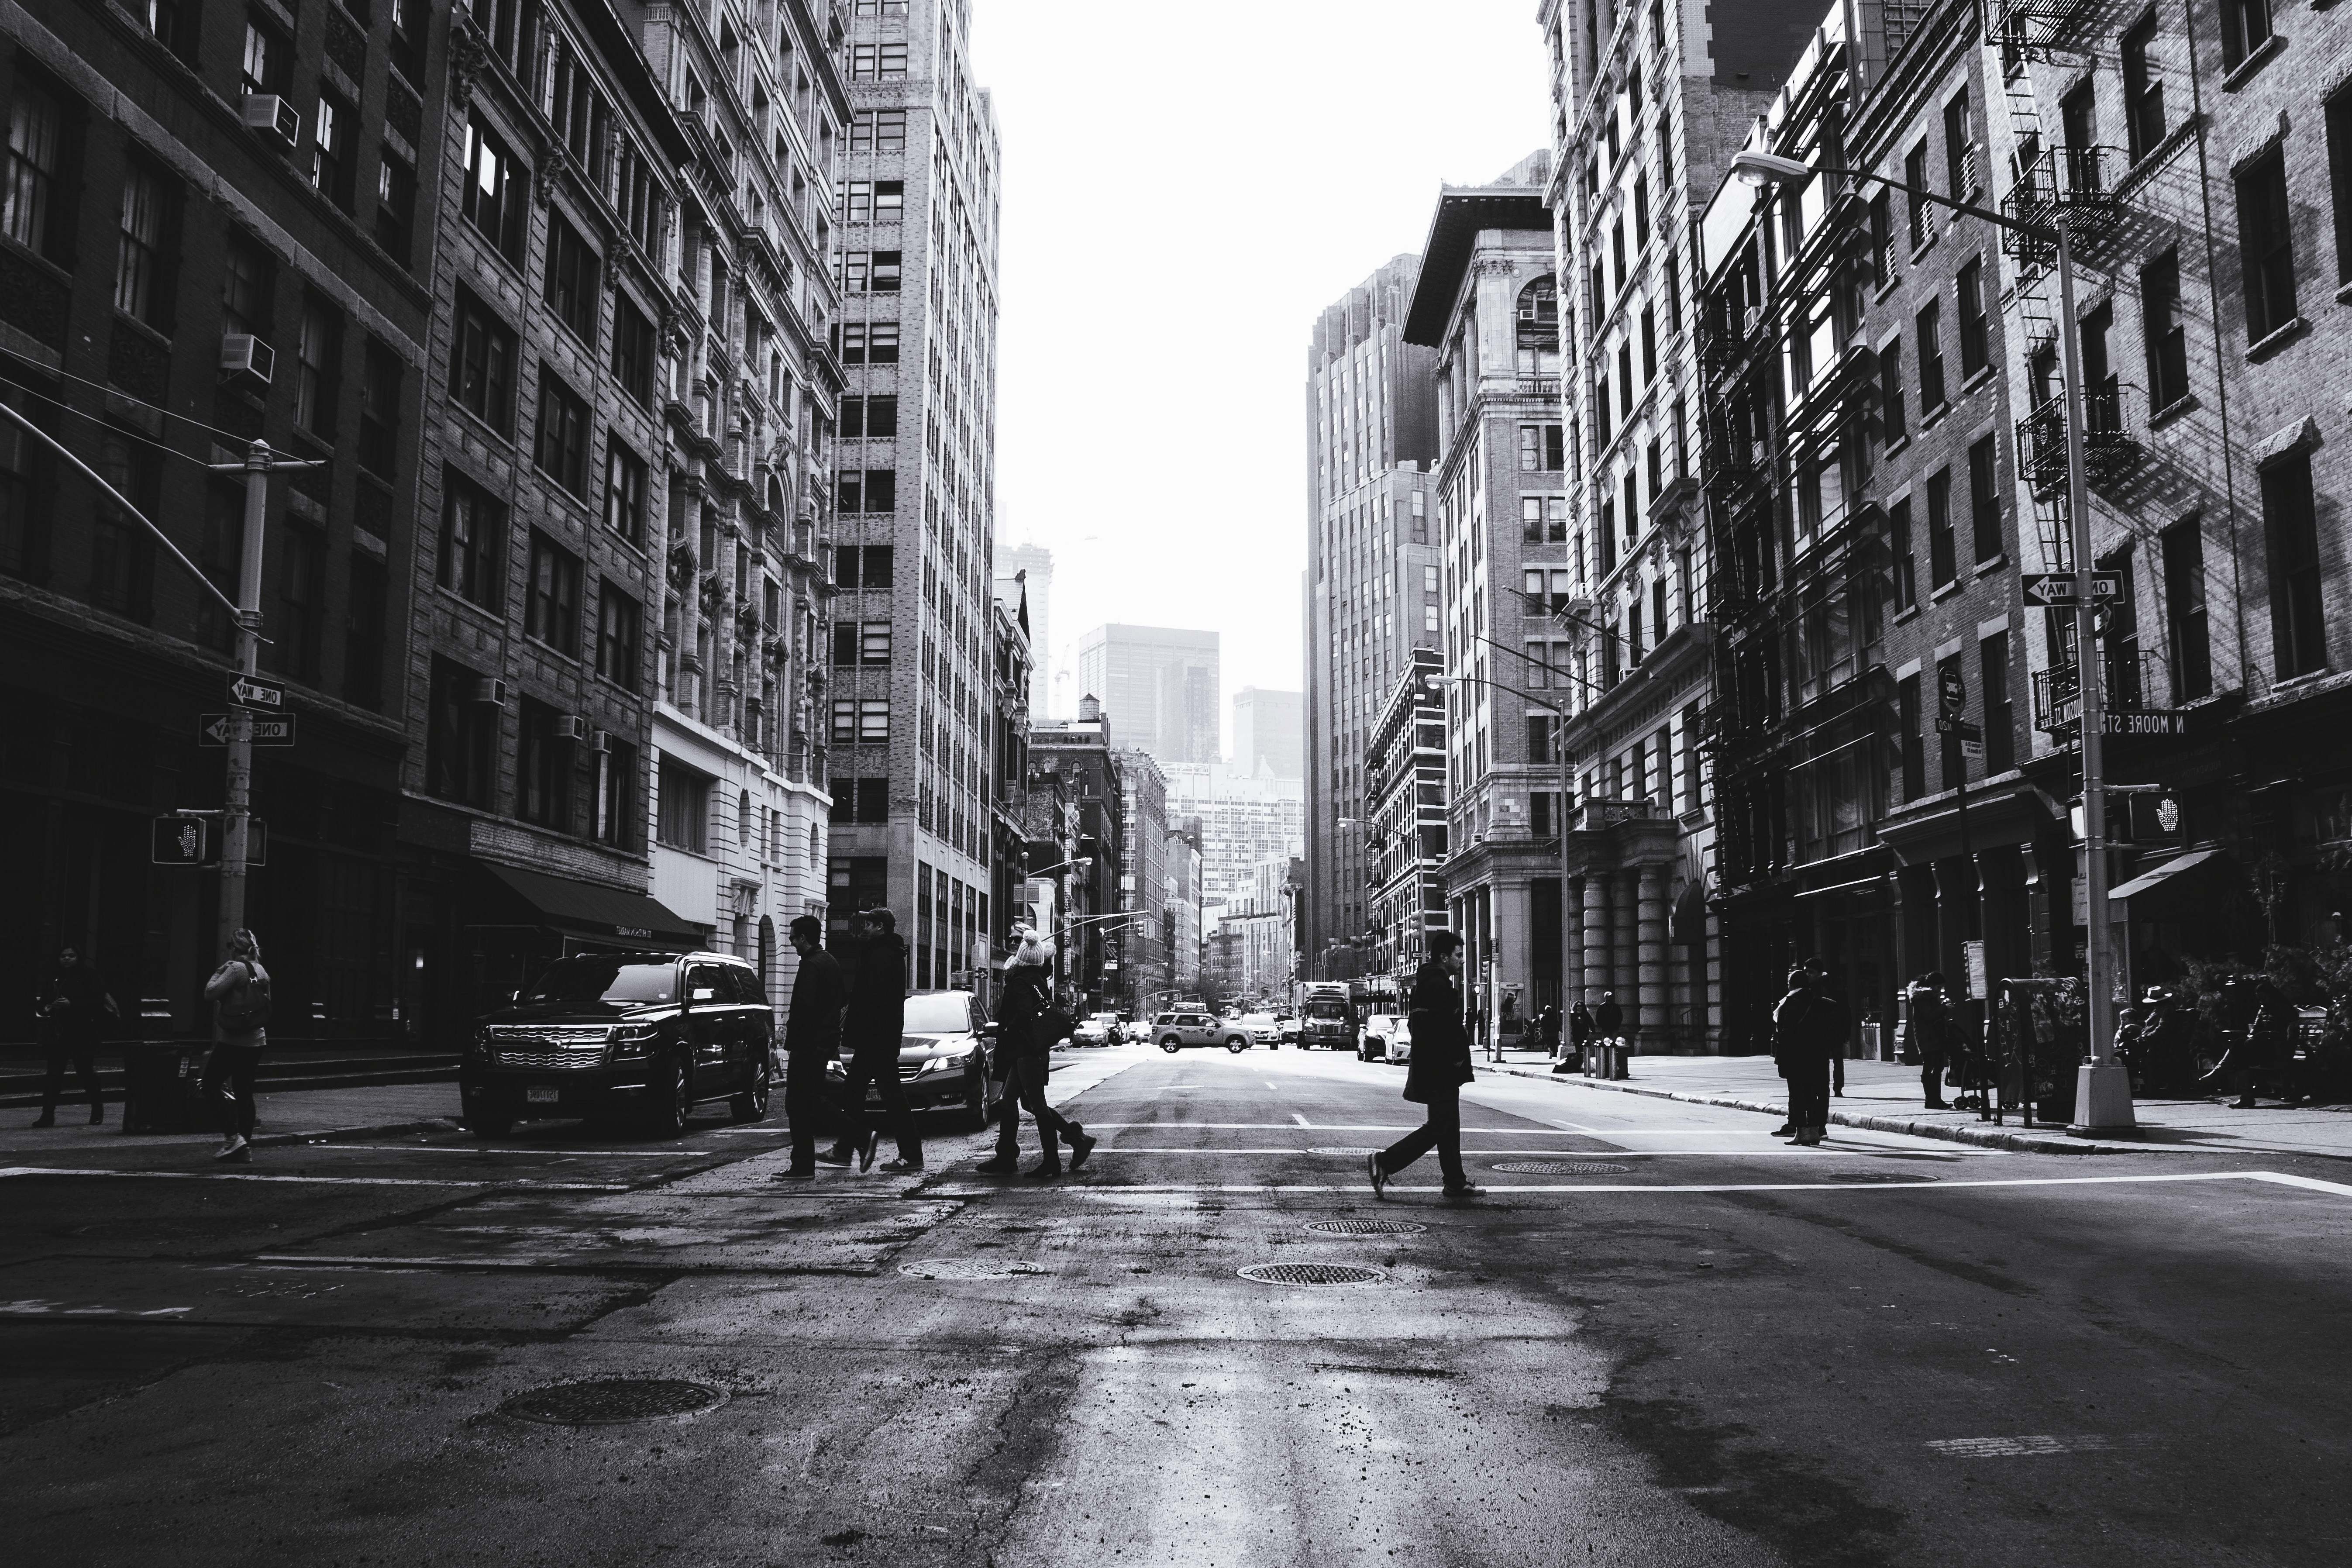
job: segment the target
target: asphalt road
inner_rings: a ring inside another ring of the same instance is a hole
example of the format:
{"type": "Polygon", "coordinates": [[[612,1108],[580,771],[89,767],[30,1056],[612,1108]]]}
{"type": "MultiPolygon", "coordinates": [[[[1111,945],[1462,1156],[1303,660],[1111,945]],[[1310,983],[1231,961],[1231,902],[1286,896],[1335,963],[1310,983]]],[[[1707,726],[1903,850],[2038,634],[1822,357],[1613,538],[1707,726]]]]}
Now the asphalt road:
{"type": "Polygon", "coordinates": [[[130,1140],[57,1171],[0,1171],[0,1500],[11,1561],[37,1563],[1353,1564],[2339,1564],[2352,1558],[2346,1404],[2352,1363],[2352,1167],[2320,1160],[2029,1155],[1843,1130],[1820,1151],[1783,1146],[1762,1117],[1513,1078],[1481,1079],[1465,1103],[1476,1201],[1445,1201],[1431,1159],[1372,1200],[1360,1156],[1412,1124],[1396,1069],[1332,1055],[1080,1052],[1053,1091],[1103,1140],[1086,1172],[1056,1184],[978,1176],[985,1137],[945,1131],[921,1180],[836,1174],[780,1188],[781,1126],[702,1121],[674,1143],[616,1142],[552,1124],[481,1148],[456,1136],[276,1148],[239,1173],[130,1140]],[[601,1379],[667,1379],[709,1389],[693,1414],[583,1426],[530,1418],[538,1390],[601,1379]],[[1236,1271],[1263,1264],[1352,1266],[1375,1277],[1354,1285],[1262,1284],[1236,1271]],[[1370,1236],[1310,1228],[1364,1220],[1420,1227],[1370,1236]]]}

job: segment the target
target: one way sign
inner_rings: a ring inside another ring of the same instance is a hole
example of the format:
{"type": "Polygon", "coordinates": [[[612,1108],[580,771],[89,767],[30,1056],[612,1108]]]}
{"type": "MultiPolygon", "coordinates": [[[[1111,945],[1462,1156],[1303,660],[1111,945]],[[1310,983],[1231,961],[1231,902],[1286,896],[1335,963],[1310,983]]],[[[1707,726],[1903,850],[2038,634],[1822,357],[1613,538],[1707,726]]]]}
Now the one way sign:
{"type": "MultiPolygon", "coordinates": [[[[2074,574],[2026,574],[2021,580],[2025,603],[2046,608],[2073,608],[2078,606],[2077,580],[2074,574]]],[[[2120,601],[2123,592],[2122,574],[2115,572],[2095,572],[2091,575],[2094,602],[2120,601]]]]}
{"type": "MultiPolygon", "coordinates": [[[[268,716],[249,715],[252,742],[255,745],[285,747],[295,745],[296,719],[294,715],[268,716]]],[[[203,715],[199,729],[199,742],[204,747],[225,747],[228,742],[231,716],[223,712],[203,715]]]]}

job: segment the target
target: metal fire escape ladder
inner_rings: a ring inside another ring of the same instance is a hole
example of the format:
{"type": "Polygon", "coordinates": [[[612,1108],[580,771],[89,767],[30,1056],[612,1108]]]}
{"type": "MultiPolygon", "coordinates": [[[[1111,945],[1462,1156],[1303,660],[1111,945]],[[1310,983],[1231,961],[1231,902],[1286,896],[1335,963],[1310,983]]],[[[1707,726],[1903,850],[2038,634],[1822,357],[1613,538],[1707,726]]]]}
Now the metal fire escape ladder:
{"type": "MultiPolygon", "coordinates": [[[[2054,172],[2046,153],[2030,62],[2036,58],[2052,58],[2047,11],[2063,8],[2065,0],[2012,0],[1997,13],[2001,51],[2001,78],[2011,134],[2011,189],[2000,204],[2005,213],[2033,221],[2055,217],[2054,194],[2042,191],[2040,181],[2054,172]]],[[[2020,346],[2024,385],[2031,389],[2036,357],[2056,349],[2059,324],[2048,291],[2054,247],[2013,229],[2002,230],[2002,248],[2015,260],[2014,283],[2004,292],[2004,324],[2020,346]]],[[[2042,570],[2067,571],[2072,565],[2071,534],[2064,489],[2030,483],[2042,570]]]]}

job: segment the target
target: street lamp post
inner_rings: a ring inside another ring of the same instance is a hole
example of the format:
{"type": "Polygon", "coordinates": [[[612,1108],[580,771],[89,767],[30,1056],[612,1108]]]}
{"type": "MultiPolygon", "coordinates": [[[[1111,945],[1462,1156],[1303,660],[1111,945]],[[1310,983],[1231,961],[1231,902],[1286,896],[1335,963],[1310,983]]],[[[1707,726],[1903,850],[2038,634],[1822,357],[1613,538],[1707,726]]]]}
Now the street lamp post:
{"type": "Polygon", "coordinates": [[[2132,1126],[2134,1118],[2127,1072],[2116,1057],[2113,1041],[2112,961],[2108,950],[2108,877],[2103,744],[2105,673],[2095,635],[2092,539],[2084,463],[2084,414],[2071,248],[2063,223],[2035,224],[1964,203],[1867,171],[1812,164],[1748,148],[1733,154],[1730,171],[1742,182],[1759,188],[1807,184],[1818,176],[1872,182],[2053,246],[2060,294],[2060,327],[2070,542],[2074,570],[2078,636],[2076,639],[2082,761],[2084,856],[2086,1007],[2092,1058],[2079,1068],[2073,1131],[2084,1132],[2132,1126]]]}

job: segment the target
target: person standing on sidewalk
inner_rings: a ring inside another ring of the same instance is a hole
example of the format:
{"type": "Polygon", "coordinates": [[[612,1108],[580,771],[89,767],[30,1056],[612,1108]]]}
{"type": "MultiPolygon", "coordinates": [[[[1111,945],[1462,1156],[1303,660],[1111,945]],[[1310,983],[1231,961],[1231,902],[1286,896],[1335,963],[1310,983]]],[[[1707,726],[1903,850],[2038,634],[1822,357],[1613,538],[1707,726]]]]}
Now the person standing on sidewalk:
{"type": "Polygon", "coordinates": [[[1438,1152],[1446,1196],[1473,1197],[1481,1191],[1466,1179],[1461,1154],[1459,1097],[1461,1087],[1474,1079],[1471,1037],[1463,1022],[1463,1003],[1454,979],[1462,967],[1462,937],[1446,930],[1430,933],[1427,957],[1416,972],[1409,1000],[1409,1021],[1413,1047],[1402,1098],[1426,1106],[1424,1124],[1382,1152],[1368,1155],[1368,1173],[1376,1195],[1382,1195],[1389,1178],[1433,1148],[1438,1152]]]}
{"type": "Polygon", "coordinates": [[[1612,991],[1604,991],[1600,1005],[1593,1011],[1592,1018],[1597,1038],[1604,1044],[1614,1043],[1622,1037],[1623,1024],[1622,1010],[1612,991]]]}
{"type": "Polygon", "coordinates": [[[1597,1024],[1592,1013],[1580,995],[1569,1015],[1567,1026],[1570,1054],[1554,1071],[1562,1072],[1577,1070],[1586,1066],[1586,1054],[1597,1034],[1597,1024]]]}
{"type": "Polygon", "coordinates": [[[1817,971],[1801,965],[1789,972],[1788,990],[1773,1012],[1773,1057],[1789,1086],[1790,1122],[1794,1145],[1819,1146],[1826,1134],[1832,1060],[1844,1040],[1843,1011],[1817,971]]]}
{"type": "Polygon", "coordinates": [[[1069,1170],[1078,1170],[1097,1143],[1081,1126],[1064,1118],[1045,1099],[1055,1042],[1069,1033],[1069,1017],[1054,1005],[1050,994],[1052,950],[1023,928],[1015,928],[1016,948],[1004,969],[1003,990],[997,1007],[998,1051],[1006,1067],[1004,1090],[999,1104],[999,1130],[996,1154],[976,1169],[991,1174],[1011,1174],[1018,1170],[1018,1135],[1021,1109],[1027,1108],[1035,1121],[1041,1142],[1041,1161],[1027,1175],[1051,1180],[1063,1174],[1059,1148],[1066,1142],[1071,1149],[1069,1170]]]}
{"type": "Polygon", "coordinates": [[[102,1037],[105,1018],[119,1016],[119,1008],[97,966],[81,958],[76,948],[61,948],[54,973],[43,988],[39,1016],[43,1022],[47,1061],[40,1115],[31,1126],[41,1129],[55,1126],[55,1109],[63,1093],[65,1073],[69,1059],[89,1104],[89,1122],[95,1126],[104,1121],[103,1099],[95,1067],[95,1051],[102,1037]]]}
{"type": "Polygon", "coordinates": [[[204,994],[215,1004],[215,1045],[207,1058],[201,1081],[203,1092],[213,1101],[224,1142],[214,1157],[224,1163],[248,1163],[257,1109],[255,1083],[258,1062],[267,1045],[266,1029],[271,1011],[271,979],[260,961],[257,940],[251,931],[240,928],[231,936],[227,958],[207,981],[204,994]]]}
{"type": "Polygon", "coordinates": [[[823,1118],[826,1065],[836,1058],[842,1037],[842,1018],[848,994],[839,962],[822,946],[823,921],[815,915],[803,915],[791,921],[788,937],[799,957],[786,1019],[784,1105],[792,1139],[790,1165],[779,1181],[808,1181],[814,1177],[817,1123],[823,1118]]]}
{"type": "Polygon", "coordinates": [[[1942,1095],[1943,1079],[1948,1062],[1951,1023],[1949,1004],[1944,993],[1944,978],[1939,972],[1927,972],[1911,985],[1908,999],[1911,1043],[1919,1061],[1925,1109],[1940,1110],[1949,1109],[1942,1095]]]}
{"type": "Polygon", "coordinates": [[[860,941],[848,966],[848,1001],[844,1021],[844,1043],[850,1053],[843,1138],[818,1162],[845,1167],[855,1154],[862,1171],[873,1168],[880,1132],[868,1125],[864,1098],[869,1082],[878,1089],[889,1127],[898,1142],[898,1157],[882,1167],[891,1174],[923,1171],[923,1151],[898,1072],[908,983],[908,943],[896,932],[894,913],[885,908],[852,914],[852,935],[860,941]]]}

